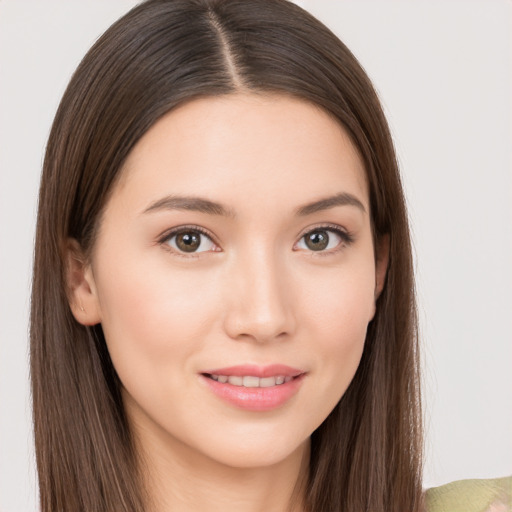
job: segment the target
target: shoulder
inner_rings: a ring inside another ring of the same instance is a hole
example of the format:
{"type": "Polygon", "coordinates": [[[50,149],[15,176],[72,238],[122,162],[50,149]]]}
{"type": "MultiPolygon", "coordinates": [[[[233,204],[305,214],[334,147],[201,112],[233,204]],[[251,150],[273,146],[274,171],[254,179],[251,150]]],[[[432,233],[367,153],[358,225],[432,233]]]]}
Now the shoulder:
{"type": "Polygon", "coordinates": [[[442,486],[429,489],[425,492],[426,508],[427,512],[512,512],[512,476],[503,478],[493,479],[463,480],[450,483],[442,486]]]}

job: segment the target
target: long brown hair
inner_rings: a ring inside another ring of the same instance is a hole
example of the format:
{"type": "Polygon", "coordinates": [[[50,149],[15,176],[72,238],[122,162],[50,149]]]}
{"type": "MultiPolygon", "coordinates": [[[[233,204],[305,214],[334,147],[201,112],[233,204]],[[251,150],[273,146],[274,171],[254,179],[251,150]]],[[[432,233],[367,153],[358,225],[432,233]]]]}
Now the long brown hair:
{"type": "Polygon", "coordinates": [[[343,124],[363,158],[368,178],[373,231],[376,242],[384,235],[390,236],[390,256],[386,285],[377,302],[377,312],[369,327],[362,360],[351,385],[331,414],[312,435],[309,479],[305,495],[308,512],[419,511],[421,506],[421,421],[418,354],[412,258],[406,211],[393,145],[376,93],[363,69],[345,45],[315,18],[287,0],[147,0],[116,22],[88,52],[73,76],[57,111],[47,146],[39,199],[31,312],[31,371],[36,452],[42,512],[73,511],[101,512],[142,511],[145,501],[138,474],[138,461],[121,399],[120,384],[111,362],[100,325],[86,328],[74,320],[68,302],[65,272],[66,239],[75,238],[87,254],[93,246],[101,214],[125,160],[137,141],[166,111],[194,98],[244,91],[293,95],[319,106],[343,124]]]}

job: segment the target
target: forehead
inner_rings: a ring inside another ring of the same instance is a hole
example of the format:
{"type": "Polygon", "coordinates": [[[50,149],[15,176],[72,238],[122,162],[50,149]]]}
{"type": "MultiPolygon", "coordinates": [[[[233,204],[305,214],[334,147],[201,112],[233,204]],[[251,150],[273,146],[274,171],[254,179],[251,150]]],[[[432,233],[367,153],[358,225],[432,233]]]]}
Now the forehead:
{"type": "Polygon", "coordinates": [[[345,192],[357,195],[368,211],[368,197],[365,169],[357,150],[342,125],[318,107],[300,99],[279,95],[235,94],[197,99],[178,107],[161,118],[138,142],[128,157],[114,195],[119,193],[128,194],[142,203],[155,200],[159,194],[194,194],[217,199],[235,205],[257,198],[262,208],[292,198],[299,204],[315,198],[345,192]]]}

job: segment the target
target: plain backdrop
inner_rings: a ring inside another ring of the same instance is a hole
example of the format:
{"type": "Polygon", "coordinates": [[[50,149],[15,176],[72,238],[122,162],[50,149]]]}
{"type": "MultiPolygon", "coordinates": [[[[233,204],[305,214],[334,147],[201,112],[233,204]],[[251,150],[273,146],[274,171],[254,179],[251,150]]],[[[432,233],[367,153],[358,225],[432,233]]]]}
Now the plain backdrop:
{"type": "MultiPolygon", "coordinates": [[[[426,436],[425,487],[457,479],[502,476],[512,473],[512,96],[512,2],[504,0],[454,1],[311,0],[298,2],[330,26],[358,57],[377,87],[392,128],[401,165],[413,229],[423,351],[426,436]]],[[[137,3],[133,0],[0,0],[0,479],[0,512],[24,512],[37,510],[35,468],[32,441],[28,375],[28,316],[30,277],[38,183],[45,144],[56,107],[73,70],[94,40],[116,19],[137,3]]]]}

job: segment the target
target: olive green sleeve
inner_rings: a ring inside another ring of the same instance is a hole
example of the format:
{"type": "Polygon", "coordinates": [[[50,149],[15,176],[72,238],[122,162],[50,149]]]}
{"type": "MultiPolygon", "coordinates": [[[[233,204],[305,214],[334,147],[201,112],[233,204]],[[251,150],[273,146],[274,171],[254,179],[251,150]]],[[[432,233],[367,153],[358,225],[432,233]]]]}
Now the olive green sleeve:
{"type": "Polygon", "coordinates": [[[478,480],[464,480],[458,481],[439,487],[428,489],[425,496],[427,512],[512,512],[512,477],[504,477],[506,478],[478,480]]]}

